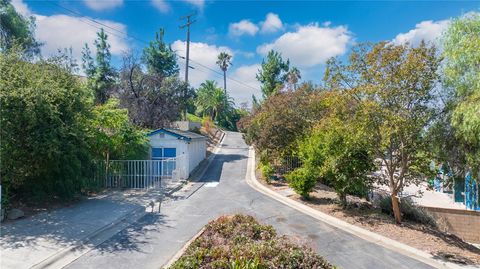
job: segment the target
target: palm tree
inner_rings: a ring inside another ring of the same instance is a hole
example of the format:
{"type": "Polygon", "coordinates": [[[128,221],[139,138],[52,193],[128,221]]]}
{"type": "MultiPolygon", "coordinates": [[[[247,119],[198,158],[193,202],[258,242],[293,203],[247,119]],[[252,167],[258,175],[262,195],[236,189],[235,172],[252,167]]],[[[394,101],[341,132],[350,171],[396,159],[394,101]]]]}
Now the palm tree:
{"type": "Polygon", "coordinates": [[[224,76],[224,90],[226,93],[226,72],[228,68],[232,65],[231,59],[233,57],[226,52],[221,52],[218,56],[216,64],[218,65],[223,72],[224,76]]]}
{"type": "Polygon", "coordinates": [[[296,85],[301,77],[300,71],[295,67],[293,67],[288,71],[287,76],[287,80],[291,87],[293,86],[293,89],[296,90],[296,85]]]}
{"type": "Polygon", "coordinates": [[[218,87],[215,81],[211,80],[207,80],[206,82],[202,83],[200,87],[197,92],[197,97],[195,103],[197,107],[198,113],[205,115],[209,115],[213,120],[217,119],[220,112],[227,112],[228,107],[233,107],[233,102],[230,97],[228,97],[222,89],[218,87]]]}

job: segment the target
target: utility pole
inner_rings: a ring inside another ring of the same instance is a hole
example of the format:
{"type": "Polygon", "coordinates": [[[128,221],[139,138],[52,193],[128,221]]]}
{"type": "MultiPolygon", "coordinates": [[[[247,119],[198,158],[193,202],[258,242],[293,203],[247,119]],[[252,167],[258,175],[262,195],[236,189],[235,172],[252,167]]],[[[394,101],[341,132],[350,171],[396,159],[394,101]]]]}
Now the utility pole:
{"type": "Polygon", "coordinates": [[[187,28],[186,39],[186,57],[185,62],[186,60],[185,69],[185,81],[187,85],[187,87],[185,90],[185,104],[184,119],[187,120],[187,102],[188,81],[189,62],[189,55],[190,35],[190,25],[194,23],[196,21],[191,18],[196,15],[196,13],[192,13],[190,14],[180,18],[181,21],[186,20],[185,24],[180,26],[180,29],[187,28]]]}

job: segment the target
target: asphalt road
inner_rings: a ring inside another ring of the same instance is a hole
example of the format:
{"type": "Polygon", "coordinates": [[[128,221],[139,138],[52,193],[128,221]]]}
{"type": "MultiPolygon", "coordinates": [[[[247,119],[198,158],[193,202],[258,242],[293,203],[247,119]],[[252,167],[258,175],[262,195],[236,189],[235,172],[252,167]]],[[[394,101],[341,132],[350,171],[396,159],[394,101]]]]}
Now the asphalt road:
{"type": "Polygon", "coordinates": [[[340,268],[433,268],[418,261],[357,237],[306,215],[252,189],[245,181],[248,157],[248,147],[244,142],[240,133],[228,132],[223,146],[199,181],[162,204],[161,214],[148,214],[137,222],[70,264],[67,268],[160,268],[192,237],[209,221],[223,214],[244,213],[252,215],[262,222],[273,225],[280,234],[287,234],[310,246],[332,263],[340,268]]]}

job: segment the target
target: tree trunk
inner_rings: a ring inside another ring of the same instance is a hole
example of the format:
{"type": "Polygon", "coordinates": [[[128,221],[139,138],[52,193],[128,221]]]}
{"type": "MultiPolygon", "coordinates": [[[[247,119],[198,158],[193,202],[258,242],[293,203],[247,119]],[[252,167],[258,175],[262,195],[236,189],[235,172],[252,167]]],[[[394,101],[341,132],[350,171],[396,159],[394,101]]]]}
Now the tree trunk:
{"type": "Polygon", "coordinates": [[[391,195],[392,207],[394,215],[395,220],[397,224],[401,224],[401,213],[400,208],[399,199],[396,194],[397,193],[392,193],[391,195]]]}
{"type": "Polygon", "coordinates": [[[226,94],[226,71],[224,71],[224,90],[226,94]]]}
{"type": "Polygon", "coordinates": [[[342,208],[344,208],[344,210],[347,206],[347,198],[345,193],[340,193],[342,194],[338,194],[342,208]]]}

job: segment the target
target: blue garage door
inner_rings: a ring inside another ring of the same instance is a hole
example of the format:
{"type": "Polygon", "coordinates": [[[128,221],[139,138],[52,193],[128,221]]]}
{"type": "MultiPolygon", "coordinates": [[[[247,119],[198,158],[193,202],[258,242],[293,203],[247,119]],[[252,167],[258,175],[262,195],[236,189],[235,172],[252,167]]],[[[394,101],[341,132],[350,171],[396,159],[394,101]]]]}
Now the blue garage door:
{"type": "Polygon", "coordinates": [[[162,160],[162,164],[155,168],[155,172],[162,175],[163,176],[171,176],[173,172],[176,168],[176,160],[171,158],[176,158],[176,148],[152,148],[152,160],[162,160]]]}

